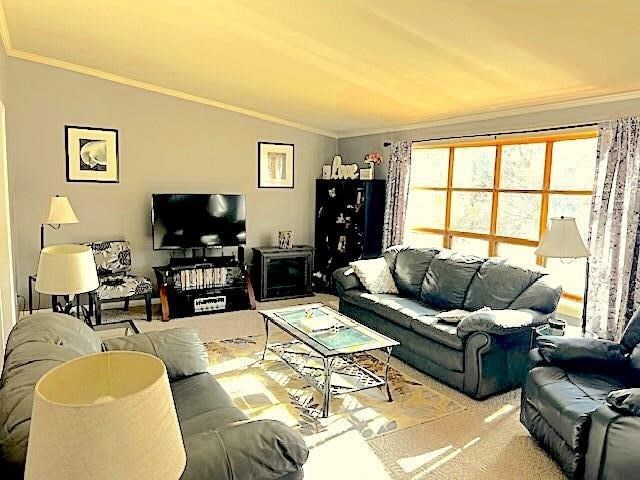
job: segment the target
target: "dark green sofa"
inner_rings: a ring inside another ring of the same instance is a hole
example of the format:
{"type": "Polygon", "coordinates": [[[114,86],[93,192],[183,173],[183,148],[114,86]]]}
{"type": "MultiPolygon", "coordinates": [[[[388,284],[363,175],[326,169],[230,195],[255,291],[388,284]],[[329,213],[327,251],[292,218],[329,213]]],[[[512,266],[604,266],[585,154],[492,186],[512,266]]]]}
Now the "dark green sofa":
{"type": "Polygon", "coordinates": [[[280,422],[271,420],[250,421],[234,404],[216,380],[207,372],[208,362],[207,354],[196,333],[190,329],[182,328],[116,338],[104,341],[90,328],[74,317],[55,313],[40,313],[21,319],[11,332],[7,344],[4,367],[0,381],[0,478],[7,479],[22,478],[26,456],[34,388],[39,378],[52,368],[70,359],[107,350],[137,350],[155,355],[163,360],[166,366],[186,451],[187,463],[181,479],[186,480],[234,480],[241,479],[295,480],[303,478],[302,467],[308,457],[308,450],[299,434],[280,422]]]}
{"type": "Polygon", "coordinates": [[[336,270],[333,275],[340,299],[339,310],[361,323],[399,341],[401,345],[394,349],[394,355],[420,370],[473,397],[479,399],[514,388],[522,383],[527,367],[532,327],[546,322],[555,312],[562,290],[543,269],[533,266],[529,268],[516,265],[504,259],[461,255],[445,249],[420,249],[398,246],[387,250],[384,254],[399,293],[374,295],[365,290],[354,273],[349,273],[349,267],[336,270]],[[486,306],[498,311],[476,313],[455,326],[441,322],[435,316],[438,312],[455,309],[476,310],[486,306]]]}

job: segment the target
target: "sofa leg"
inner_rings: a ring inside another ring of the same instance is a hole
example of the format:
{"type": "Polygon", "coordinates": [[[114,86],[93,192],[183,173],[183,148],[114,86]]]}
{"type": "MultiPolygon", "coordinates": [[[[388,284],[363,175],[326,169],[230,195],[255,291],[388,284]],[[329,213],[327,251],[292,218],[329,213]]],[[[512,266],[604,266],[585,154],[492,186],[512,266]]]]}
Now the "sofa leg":
{"type": "Polygon", "coordinates": [[[124,301],[124,305],[123,309],[124,311],[128,311],[129,309],[129,298],[125,298],[124,301]]]}
{"type": "Polygon", "coordinates": [[[145,297],[145,305],[147,321],[152,321],[152,313],[151,298],[151,294],[146,294],[145,297]]]}

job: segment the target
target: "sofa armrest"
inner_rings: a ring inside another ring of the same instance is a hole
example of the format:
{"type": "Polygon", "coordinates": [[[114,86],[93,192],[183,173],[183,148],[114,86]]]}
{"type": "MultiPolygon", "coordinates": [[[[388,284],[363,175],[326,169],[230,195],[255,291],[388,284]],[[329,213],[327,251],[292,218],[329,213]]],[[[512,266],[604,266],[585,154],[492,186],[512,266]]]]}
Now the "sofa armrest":
{"type": "Polygon", "coordinates": [[[620,413],[640,417],[640,388],[630,388],[628,389],[623,389],[610,392],[607,398],[607,402],[611,408],[620,413]]]}
{"type": "Polygon", "coordinates": [[[540,353],[538,348],[533,348],[535,349],[530,350],[528,356],[529,361],[527,371],[537,367],[544,366],[548,366],[548,364],[545,360],[540,353]]]}
{"type": "Polygon", "coordinates": [[[197,333],[189,328],[177,328],[166,330],[149,332],[103,340],[103,351],[122,350],[138,351],[151,354],[159,358],[165,363],[170,381],[201,373],[207,372],[208,366],[208,355],[197,333]]]}
{"type": "Polygon", "coordinates": [[[640,417],[633,415],[624,415],[615,410],[608,405],[602,405],[591,414],[591,424],[589,428],[584,478],[587,480],[635,478],[640,470],[640,458],[637,454],[637,445],[640,438],[640,417]]]}
{"type": "Polygon", "coordinates": [[[482,332],[493,335],[500,336],[504,336],[529,330],[536,324],[538,318],[534,311],[524,309],[522,310],[486,310],[475,312],[466,317],[458,324],[457,331],[457,335],[463,339],[476,332],[482,332]]]}
{"type": "Polygon", "coordinates": [[[616,370],[628,367],[628,357],[626,349],[618,343],[611,341],[588,338],[568,338],[556,336],[539,336],[536,341],[540,355],[548,364],[565,367],[588,369],[598,369],[611,368],[616,370]]]}
{"type": "Polygon", "coordinates": [[[219,480],[254,479],[275,480],[300,470],[307,459],[309,451],[300,434],[277,420],[250,420],[232,423],[216,429],[185,437],[185,448],[188,453],[187,464],[181,480],[197,480],[207,478],[219,480]]]}
{"type": "Polygon", "coordinates": [[[357,289],[363,290],[364,288],[361,283],[354,271],[353,268],[348,266],[348,267],[339,268],[333,272],[332,276],[336,283],[336,288],[340,297],[345,291],[357,289]]]}

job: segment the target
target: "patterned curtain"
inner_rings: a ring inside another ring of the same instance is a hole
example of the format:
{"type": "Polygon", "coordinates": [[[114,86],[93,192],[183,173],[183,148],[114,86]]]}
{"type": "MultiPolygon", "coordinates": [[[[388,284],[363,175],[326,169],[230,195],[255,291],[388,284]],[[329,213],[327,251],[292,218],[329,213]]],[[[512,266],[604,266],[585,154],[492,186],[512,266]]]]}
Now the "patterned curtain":
{"type": "Polygon", "coordinates": [[[385,215],[384,219],[383,240],[383,250],[394,245],[402,244],[403,240],[404,227],[409,188],[409,182],[411,162],[411,143],[406,141],[392,143],[388,171],[388,176],[386,190],[385,215]]]}
{"type": "Polygon", "coordinates": [[[589,239],[590,258],[589,283],[586,311],[588,328],[603,338],[613,340],[619,339],[632,314],[640,305],[640,271],[638,264],[640,249],[640,153],[639,149],[640,135],[640,118],[632,117],[604,123],[599,126],[598,154],[596,168],[595,190],[593,195],[589,239]]]}

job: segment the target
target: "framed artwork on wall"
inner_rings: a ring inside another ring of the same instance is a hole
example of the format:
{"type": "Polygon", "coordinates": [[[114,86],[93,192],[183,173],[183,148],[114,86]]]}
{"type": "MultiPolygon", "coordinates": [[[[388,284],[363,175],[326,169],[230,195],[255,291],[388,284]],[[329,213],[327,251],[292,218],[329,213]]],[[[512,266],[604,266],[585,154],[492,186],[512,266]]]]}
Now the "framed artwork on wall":
{"type": "Polygon", "coordinates": [[[119,183],[118,135],[118,131],[113,129],[73,126],[65,126],[66,172],[66,178],[68,182],[86,182],[119,183]]]}
{"type": "Polygon", "coordinates": [[[294,188],[294,144],[258,142],[258,188],[294,188]]]}

